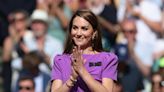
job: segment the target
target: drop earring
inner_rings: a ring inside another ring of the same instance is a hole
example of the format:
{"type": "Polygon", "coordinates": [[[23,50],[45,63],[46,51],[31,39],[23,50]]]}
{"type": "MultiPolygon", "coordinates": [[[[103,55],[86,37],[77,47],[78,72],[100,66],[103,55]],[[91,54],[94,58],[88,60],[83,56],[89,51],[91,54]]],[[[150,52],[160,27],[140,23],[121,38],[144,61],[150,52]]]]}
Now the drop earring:
{"type": "Polygon", "coordinates": [[[92,48],[96,47],[94,46],[94,42],[96,34],[97,33],[94,33],[91,39],[92,48]]]}

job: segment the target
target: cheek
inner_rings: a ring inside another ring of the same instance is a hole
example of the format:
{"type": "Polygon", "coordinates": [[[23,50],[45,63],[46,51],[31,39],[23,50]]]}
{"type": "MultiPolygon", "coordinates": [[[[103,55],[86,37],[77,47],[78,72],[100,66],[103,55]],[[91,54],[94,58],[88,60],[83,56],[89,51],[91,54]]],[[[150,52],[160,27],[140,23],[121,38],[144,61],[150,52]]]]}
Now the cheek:
{"type": "Polygon", "coordinates": [[[93,33],[85,33],[84,35],[87,40],[91,40],[92,38],[93,33]]]}
{"type": "Polygon", "coordinates": [[[70,35],[73,40],[74,38],[76,33],[71,31],[70,35]]]}
{"type": "Polygon", "coordinates": [[[45,30],[45,29],[44,25],[36,24],[37,25],[33,25],[33,29],[39,31],[45,30]]]}
{"type": "Polygon", "coordinates": [[[16,22],[18,23],[15,23],[16,28],[18,28],[25,27],[25,23],[21,22],[16,22]]]}
{"type": "Polygon", "coordinates": [[[72,29],[70,33],[72,37],[75,36],[76,32],[73,30],[72,29]]]}

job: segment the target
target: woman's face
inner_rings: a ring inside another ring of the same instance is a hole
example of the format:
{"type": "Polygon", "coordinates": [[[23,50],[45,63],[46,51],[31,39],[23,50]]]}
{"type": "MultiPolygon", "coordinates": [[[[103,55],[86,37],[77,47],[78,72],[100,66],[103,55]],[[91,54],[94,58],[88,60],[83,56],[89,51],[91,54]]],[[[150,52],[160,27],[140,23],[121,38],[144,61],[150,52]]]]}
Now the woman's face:
{"type": "Polygon", "coordinates": [[[22,13],[16,13],[14,17],[14,22],[13,20],[14,24],[15,27],[17,31],[18,29],[18,31],[26,29],[26,24],[27,26],[25,15],[22,13]]]}
{"type": "Polygon", "coordinates": [[[31,27],[33,31],[35,36],[38,37],[43,36],[45,33],[47,29],[46,30],[47,27],[45,23],[41,21],[36,21],[32,22],[32,23],[31,27]]]}
{"type": "Polygon", "coordinates": [[[71,36],[76,46],[80,46],[81,48],[85,48],[91,45],[91,40],[94,33],[94,31],[92,25],[87,21],[83,18],[78,16],[74,18],[71,30],[71,36]]]}

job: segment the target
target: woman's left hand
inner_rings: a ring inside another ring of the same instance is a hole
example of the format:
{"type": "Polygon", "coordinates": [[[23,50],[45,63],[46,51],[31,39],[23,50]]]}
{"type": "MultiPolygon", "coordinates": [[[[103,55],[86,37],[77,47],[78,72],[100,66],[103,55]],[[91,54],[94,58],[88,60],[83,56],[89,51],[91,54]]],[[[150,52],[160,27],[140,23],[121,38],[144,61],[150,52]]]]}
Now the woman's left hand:
{"type": "Polygon", "coordinates": [[[82,56],[82,50],[81,52],[80,47],[75,47],[73,50],[73,55],[72,66],[76,73],[77,71],[78,74],[82,74],[82,71],[85,70],[84,64],[85,60],[84,59],[82,56]]]}

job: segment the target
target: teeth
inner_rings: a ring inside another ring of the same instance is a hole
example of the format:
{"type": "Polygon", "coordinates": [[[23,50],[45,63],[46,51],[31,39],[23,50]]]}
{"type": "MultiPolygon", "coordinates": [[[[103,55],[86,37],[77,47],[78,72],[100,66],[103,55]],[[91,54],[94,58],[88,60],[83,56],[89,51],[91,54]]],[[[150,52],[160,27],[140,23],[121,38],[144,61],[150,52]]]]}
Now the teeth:
{"type": "Polygon", "coordinates": [[[81,39],[76,39],[79,40],[83,40],[81,39]]]}

